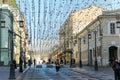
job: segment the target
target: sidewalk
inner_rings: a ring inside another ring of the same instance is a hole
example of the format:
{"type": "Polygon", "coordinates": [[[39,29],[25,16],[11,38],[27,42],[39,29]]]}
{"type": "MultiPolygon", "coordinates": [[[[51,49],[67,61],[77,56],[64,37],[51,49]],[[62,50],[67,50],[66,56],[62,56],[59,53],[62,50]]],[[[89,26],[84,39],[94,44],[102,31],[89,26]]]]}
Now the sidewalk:
{"type": "MultiPolygon", "coordinates": [[[[114,80],[114,73],[111,67],[98,67],[98,71],[96,71],[94,70],[94,66],[90,67],[91,66],[83,66],[82,68],[76,67],[72,68],[68,68],[76,72],[84,74],[89,76],[98,78],[106,80],[114,80]]],[[[69,65],[64,65],[67,67],[69,67],[69,65]]]]}
{"type": "MultiPolygon", "coordinates": [[[[10,68],[9,67],[5,67],[1,66],[0,69],[0,80],[9,80],[10,68]]],[[[26,68],[23,72],[24,73],[20,73],[18,68],[17,70],[16,68],[15,73],[15,77],[16,79],[14,80],[20,80],[21,76],[30,68],[26,68]]]]}

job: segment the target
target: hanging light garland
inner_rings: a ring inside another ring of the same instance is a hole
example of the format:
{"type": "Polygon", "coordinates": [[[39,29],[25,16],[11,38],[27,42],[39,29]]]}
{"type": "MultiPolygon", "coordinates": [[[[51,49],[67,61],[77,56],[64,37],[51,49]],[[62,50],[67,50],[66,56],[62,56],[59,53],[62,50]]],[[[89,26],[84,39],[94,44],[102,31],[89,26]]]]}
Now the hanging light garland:
{"type": "Polygon", "coordinates": [[[40,32],[41,24],[40,23],[41,19],[40,14],[41,16],[40,12],[41,6],[40,8],[41,3],[39,2],[42,0],[38,0],[38,24],[37,35],[38,35],[37,38],[37,42],[38,46],[36,47],[40,47],[40,42],[42,41],[39,41],[40,36],[40,32]]]}
{"type": "MultiPolygon", "coordinates": [[[[59,0],[61,1],[55,0],[47,0],[49,1],[43,0],[38,0],[38,8],[38,12],[36,11],[37,7],[36,9],[35,6],[36,8],[35,1],[37,2],[36,0],[29,0],[31,1],[22,0],[22,3],[21,2],[20,0],[18,2],[19,4],[19,8],[21,8],[20,5],[21,4],[24,4],[25,9],[23,11],[26,19],[27,17],[29,18],[25,20],[30,20],[28,21],[29,26],[28,26],[30,36],[29,34],[29,36],[32,44],[30,45],[33,47],[39,47],[42,51],[42,48],[43,46],[48,47],[53,47],[50,45],[48,45],[45,43],[54,44],[57,39],[57,35],[56,33],[58,33],[56,32],[60,30],[58,30],[62,25],[72,10],[77,10],[82,9],[88,6],[89,5],[96,4],[100,1],[98,0],[92,0],[92,3],[90,0],[84,1],[86,0],[59,0]],[[26,3],[32,4],[30,6],[29,4],[29,11],[27,15],[27,9],[28,5],[26,5],[26,3]],[[83,4],[85,4],[80,6],[81,2],[83,4]],[[39,21],[35,22],[36,20],[37,18],[38,20],[39,21]],[[36,18],[36,13],[38,17],[36,18]],[[42,1],[44,1],[43,3],[42,5],[42,1]],[[43,12],[43,13],[41,12],[42,10],[43,12]],[[42,13],[43,17],[41,15],[42,13]],[[44,10],[41,9],[43,8],[44,10]],[[36,24],[37,23],[37,27],[36,24]],[[56,36],[54,35],[56,34],[56,36]],[[46,39],[46,43],[45,42],[46,39]],[[47,33],[48,32],[50,33],[47,33]],[[47,42],[48,41],[50,42],[47,42]]],[[[113,6],[114,4],[119,4],[120,2],[120,1],[115,0],[113,0],[117,2],[115,3],[114,2],[112,3],[108,2],[108,0],[104,0],[104,2],[101,2],[100,6],[105,6],[106,8],[109,7],[111,9],[116,9],[113,6]]],[[[97,11],[96,9],[95,11],[97,11]]],[[[78,14],[77,16],[79,16],[78,14]]],[[[42,52],[44,52],[43,50],[42,52]]],[[[45,52],[47,52],[46,50],[45,52]]],[[[88,12],[89,14],[89,11],[88,12]]]]}

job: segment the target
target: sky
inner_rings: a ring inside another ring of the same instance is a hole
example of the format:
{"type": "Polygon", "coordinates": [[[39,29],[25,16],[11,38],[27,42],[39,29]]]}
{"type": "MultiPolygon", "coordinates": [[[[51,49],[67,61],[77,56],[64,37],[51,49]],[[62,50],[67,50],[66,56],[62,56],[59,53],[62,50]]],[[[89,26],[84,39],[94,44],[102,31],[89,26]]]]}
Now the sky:
{"type": "Polygon", "coordinates": [[[53,46],[58,45],[58,33],[60,28],[67,18],[71,11],[80,10],[88,7],[92,5],[95,5],[105,9],[112,10],[119,9],[120,7],[120,1],[118,0],[16,0],[17,3],[20,9],[20,10],[24,15],[26,21],[26,25],[28,29],[29,39],[31,42],[32,43],[28,46],[30,47],[29,49],[34,51],[34,53],[38,53],[47,54],[52,52],[52,50],[53,46]]]}

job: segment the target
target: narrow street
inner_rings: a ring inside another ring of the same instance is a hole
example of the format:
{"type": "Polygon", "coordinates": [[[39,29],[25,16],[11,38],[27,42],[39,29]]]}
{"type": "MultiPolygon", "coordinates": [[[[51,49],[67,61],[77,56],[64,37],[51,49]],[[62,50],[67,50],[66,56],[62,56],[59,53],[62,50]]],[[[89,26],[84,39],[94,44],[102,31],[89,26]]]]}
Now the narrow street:
{"type": "Polygon", "coordinates": [[[120,72],[119,73],[120,65],[120,0],[0,0],[0,80],[119,80],[120,72]]]}
{"type": "MultiPolygon", "coordinates": [[[[108,80],[100,76],[98,78],[94,73],[93,76],[89,75],[89,73],[87,74],[82,73],[79,71],[80,72],[75,71],[70,68],[66,68],[66,67],[61,68],[59,72],[56,72],[55,67],[54,66],[50,68],[47,68],[46,65],[42,65],[42,68],[37,68],[31,67],[24,76],[22,80],[108,80]]],[[[112,79],[107,79],[110,80],[114,80],[112,79]]]]}

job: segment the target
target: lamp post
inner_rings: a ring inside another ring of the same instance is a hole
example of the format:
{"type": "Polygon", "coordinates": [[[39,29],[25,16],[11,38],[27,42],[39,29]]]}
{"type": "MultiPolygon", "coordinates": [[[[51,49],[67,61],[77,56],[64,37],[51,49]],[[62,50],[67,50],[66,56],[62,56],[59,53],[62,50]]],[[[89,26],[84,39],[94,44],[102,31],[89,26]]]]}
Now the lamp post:
{"type": "MultiPolygon", "coordinates": [[[[26,68],[26,49],[25,47],[24,58],[24,68],[26,68]]],[[[26,39],[28,38],[28,34],[25,34],[26,37],[25,38],[24,46],[26,47],[26,39]]]]}
{"type": "Polygon", "coordinates": [[[68,50],[70,54],[70,67],[72,67],[72,56],[73,52],[72,45],[72,37],[70,40],[69,50],[68,50]]]}
{"type": "Polygon", "coordinates": [[[90,62],[90,57],[89,46],[89,39],[91,39],[91,35],[88,31],[88,66],[92,64],[90,62]]]}
{"type": "Polygon", "coordinates": [[[24,51],[24,68],[26,68],[26,53],[24,51]]]}
{"type": "Polygon", "coordinates": [[[64,63],[66,66],[66,51],[65,40],[65,32],[62,33],[62,34],[64,37],[64,44],[63,42],[64,46],[63,49],[64,47],[64,63]]]}
{"type": "Polygon", "coordinates": [[[80,45],[79,50],[79,67],[82,68],[82,64],[81,55],[81,38],[79,38],[79,47],[80,45]]]}
{"type": "MultiPolygon", "coordinates": [[[[20,52],[19,63],[20,69],[19,67],[19,72],[23,72],[22,63],[23,65],[22,55],[23,51],[22,46],[22,40],[21,33],[22,31],[20,29],[20,52]]],[[[23,28],[24,24],[22,23],[25,21],[20,20],[22,21],[19,21],[20,28],[23,28]]]]}
{"type": "Polygon", "coordinates": [[[96,35],[97,31],[96,30],[94,31],[95,37],[95,59],[94,68],[97,72],[98,70],[98,64],[97,60],[96,47],[96,35]]]}
{"type": "Polygon", "coordinates": [[[14,48],[13,36],[14,38],[13,33],[13,31],[9,30],[8,31],[11,35],[12,40],[11,41],[11,57],[10,70],[9,79],[15,79],[15,63],[14,65],[13,60],[14,48]]]}

